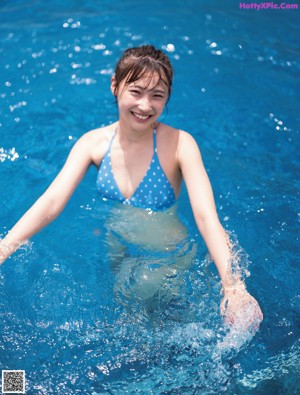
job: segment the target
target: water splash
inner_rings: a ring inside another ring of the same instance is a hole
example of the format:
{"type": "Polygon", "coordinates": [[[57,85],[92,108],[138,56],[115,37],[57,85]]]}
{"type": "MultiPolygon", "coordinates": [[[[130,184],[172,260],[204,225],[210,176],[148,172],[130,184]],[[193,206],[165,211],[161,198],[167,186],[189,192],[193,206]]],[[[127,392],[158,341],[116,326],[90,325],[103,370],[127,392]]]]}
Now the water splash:
{"type": "Polygon", "coordinates": [[[12,162],[18,159],[19,157],[19,155],[14,146],[13,148],[7,150],[1,147],[0,148],[0,162],[5,162],[3,161],[9,160],[12,162]]]}
{"type": "Polygon", "coordinates": [[[245,394],[253,394],[258,390],[263,391],[263,389],[270,392],[275,391],[284,395],[296,395],[300,393],[300,382],[299,378],[300,360],[300,342],[298,339],[289,350],[284,351],[273,357],[269,358],[266,363],[266,366],[260,370],[254,370],[249,374],[244,375],[243,377],[238,379],[237,386],[245,394]]]}

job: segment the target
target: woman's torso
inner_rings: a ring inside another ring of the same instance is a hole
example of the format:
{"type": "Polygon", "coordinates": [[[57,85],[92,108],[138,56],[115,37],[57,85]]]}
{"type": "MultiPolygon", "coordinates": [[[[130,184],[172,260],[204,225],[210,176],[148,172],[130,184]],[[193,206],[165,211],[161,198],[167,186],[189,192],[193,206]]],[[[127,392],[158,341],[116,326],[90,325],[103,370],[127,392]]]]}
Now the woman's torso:
{"type": "MultiPolygon", "coordinates": [[[[107,156],[109,155],[111,169],[111,173],[108,178],[114,178],[107,182],[113,182],[116,190],[115,194],[123,197],[127,204],[139,189],[141,185],[149,175],[150,165],[153,171],[154,162],[157,161],[157,170],[166,176],[166,180],[174,193],[174,200],[179,196],[182,178],[177,158],[177,154],[180,131],[160,123],[155,132],[141,142],[125,143],[116,132],[117,123],[89,132],[87,135],[90,141],[91,160],[94,165],[103,172],[101,168],[104,161],[107,166],[107,156]]],[[[154,177],[157,176],[154,171],[154,177]]],[[[162,187],[166,188],[166,184],[162,187]]],[[[147,207],[142,205],[140,207],[147,207]]]]}

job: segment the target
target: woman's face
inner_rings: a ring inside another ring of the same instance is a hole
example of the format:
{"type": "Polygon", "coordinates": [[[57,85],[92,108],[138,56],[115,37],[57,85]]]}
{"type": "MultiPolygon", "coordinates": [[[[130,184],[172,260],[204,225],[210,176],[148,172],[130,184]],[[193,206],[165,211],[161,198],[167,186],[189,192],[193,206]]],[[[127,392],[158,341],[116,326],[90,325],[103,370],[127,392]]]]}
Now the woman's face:
{"type": "MultiPolygon", "coordinates": [[[[159,117],[163,111],[168,97],[168,86],[161,80],[157,74],[152,75],[146,75],[134,82],[126,85],[124,81],[120,83],[117,93],[117,97],[120,119],[134,129],[140,130],[141,129],[145,129],[153,124],[159,117]]],[[[113,94],[115,91],[115,80],[113,76],[111,87],[113,94]]]]}

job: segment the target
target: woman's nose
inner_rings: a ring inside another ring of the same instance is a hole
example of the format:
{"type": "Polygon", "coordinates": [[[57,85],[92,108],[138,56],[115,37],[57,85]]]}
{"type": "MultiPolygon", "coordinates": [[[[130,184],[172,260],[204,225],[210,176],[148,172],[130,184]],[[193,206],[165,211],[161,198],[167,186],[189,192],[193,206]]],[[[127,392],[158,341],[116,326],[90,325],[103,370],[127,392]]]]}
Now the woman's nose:
{"type": "Polygon", "coordinates": [[[150,110],[151,108],[151,102],[147,96],[142,97],[139,101],[138,106],[138,108],[141,110],[145,112],[150,110]]]}

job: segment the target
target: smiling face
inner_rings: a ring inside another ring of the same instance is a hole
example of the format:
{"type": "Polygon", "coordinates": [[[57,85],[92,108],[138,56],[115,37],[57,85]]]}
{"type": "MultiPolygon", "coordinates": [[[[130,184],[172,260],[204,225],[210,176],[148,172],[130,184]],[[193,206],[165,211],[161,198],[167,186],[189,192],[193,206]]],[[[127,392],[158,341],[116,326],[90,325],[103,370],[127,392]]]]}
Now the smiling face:
{"type": "Polygon", "coordinates": [[[170,97],[173,77],[173,70],[168,56],[160,50],[150,45],[143,45],[140,47],[136,47],[127,49],[117,63],[111,85],[112,94],[116,97],[120,114],[120,122],[124,123],[124,127],[138,130],[151,128],[151,125],[158,119],[170,97]]]}
{"type": "Polygon", "coordinates": [[[165,82],[157,73],[145,74],[139,79],[133,82],[126,83],[126,80],[122,81],[116,90],[116,82],[115,77],[112,77],[111,90],[116,95],[117,99],[120,117],[120,121],[127,127],[131,127],[133,129],[137,129],[150,127],[159,117],[163,111],[169,95],[169,88],[165,82]]]}

